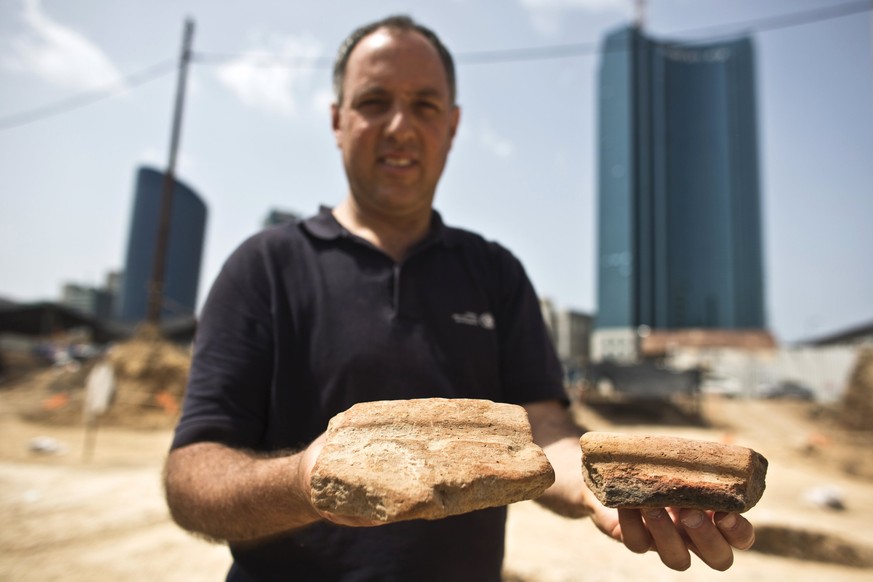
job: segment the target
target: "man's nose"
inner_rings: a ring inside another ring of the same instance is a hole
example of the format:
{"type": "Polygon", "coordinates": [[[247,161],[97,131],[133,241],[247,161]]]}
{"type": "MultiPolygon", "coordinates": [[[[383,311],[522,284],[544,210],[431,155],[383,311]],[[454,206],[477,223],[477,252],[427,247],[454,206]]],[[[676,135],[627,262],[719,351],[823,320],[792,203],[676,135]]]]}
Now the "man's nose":
{"type": "Polygon", "coordinates": [[[401,106],[395,106],[390,113],[390,117],[387,124],[385,131],[386,136],[390,137],[396,140],[402,141],[410,139],[414,136],[414,121],[409,110],[401,106]]]}

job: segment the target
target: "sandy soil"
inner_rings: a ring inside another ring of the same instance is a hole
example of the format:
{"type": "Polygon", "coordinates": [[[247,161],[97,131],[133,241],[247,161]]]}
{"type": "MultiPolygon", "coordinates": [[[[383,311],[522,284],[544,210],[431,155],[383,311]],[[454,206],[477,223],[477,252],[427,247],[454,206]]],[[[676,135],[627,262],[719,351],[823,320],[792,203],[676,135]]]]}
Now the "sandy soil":
{"type": "MultiPolygon", "coordinates": [[[[844,431],[807,404],[780,402],[711,400],[704,403],[702,422],[668,409],[657,414],[581,406],[575,410],[580,420],[593,429],[669,434],[733,442],[754,448],[770,459],[767,492],[749,516],[764,535],[763,548],[782,554],[823,555],[812,561],[753,551],[740,553],[728,573],[712,572],[697,560],[685,574],[663,568],[655,554],[634,555],[598,532],[588,520],[567,520],[549,513],[530,501],[510,507],[506,559],[507,579],[530,582],[655,580],[720,580],[865,581],[873,578],[873,569],[822,562],[829,559],[845,562],[870,560],[873,553],[873,453],[870,436],[844,431]],[[805,499],[811,489],[826,486],[839,491],[845,510],[826,509],[805,499]]],[[[155,580],[189,582],[223,580],[230,559],[225,548],[192,537],[172,525],[163,502],[160,484],[161,463],[170,440],[170,429],[141,430],[106,426],[97,433],[92,459],[83,459],[85,436],[81,425],[58,425],[23,420],[21,410],[32,397],[19,388],[0,391],[0,524],[0,579],[23,582],[155,580]],[[30,447],[37,437],[49,437],[63,450],[53,453],[36,453],[30,447]]]]}
{"type": "Polygon", "coordinates": [[[635,555],[599,533],[589,520],[569,520],[553,515],[533,502],[518,503],[509,510],[506,569],[526,580],[545,582],[646,580],[650,581],[725,580],[860,581],[873,579],[873,570],[822,561],[873,565],[873,456],[868,435],[848,434],[824,420],[809,417],[814,408],[800,403],[714,399],[704,402],[702,415],[705,425],[672,414],[660,418],[636,414],[613,414],[605,416],[586,408],[577,408],[577,418],[590,429],[672,435],[734,443],[756,449],[770,460],[766,490],[761,502],[746,515],[759,529],[758,551],[739,552],[731,569],[726,573],[712,571],[696,558],[689,571],[682,573],[663,568],[656,554],[635,555]],[[845,505],[845,510],[828,509],[807,500],[808,492],[825,486],[840,493],[845,505]],[[817,557],[814,561],[787,556],[817,557]]]}

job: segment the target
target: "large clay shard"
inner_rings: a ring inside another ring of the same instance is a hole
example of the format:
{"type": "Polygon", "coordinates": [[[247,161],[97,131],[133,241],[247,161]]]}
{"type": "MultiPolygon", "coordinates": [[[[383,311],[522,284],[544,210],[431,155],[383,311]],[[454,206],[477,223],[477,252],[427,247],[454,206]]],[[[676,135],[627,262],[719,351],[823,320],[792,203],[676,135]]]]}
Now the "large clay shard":
{"type": "Polygon", "coordinates": [[[554,472],[541,449],[533,443],[526,411],[520,406],[496,403],[486,400],[433,398],[361,403],[334,417],[329,423],[325,444],[312,471],[311,490],[313,504],[319,509],[340,515],[355,516],[386,522],[414,519],[435,519],[534,498],[543,493],[554,482],[554,472]]]}
{"type": "Polygon", "coordinates": [[[611,507],[637,508],[650,507],[678,507],[722,511],[745,512],[760,500],[763,493],[768,462],[762,455],[750,449],[733,445],[663,436],[646,436],[596,432],[588,432],[580,439],[583,455],[583,472],[586,483],[604,505],[611,507]]]}

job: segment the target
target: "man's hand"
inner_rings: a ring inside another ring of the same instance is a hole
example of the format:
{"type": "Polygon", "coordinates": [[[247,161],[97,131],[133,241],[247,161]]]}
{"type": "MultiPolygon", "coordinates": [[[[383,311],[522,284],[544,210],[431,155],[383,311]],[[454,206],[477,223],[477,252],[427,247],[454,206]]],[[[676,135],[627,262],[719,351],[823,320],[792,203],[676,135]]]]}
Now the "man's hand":
{"type": "MultiPolygon", "coordinates": [[[[326,437],[324,432],[302,452],[300,461],[298,465],[298,473],[297,477],[298,487],[305,492],[306,497],[311,500],[311,474],[320,453],[324,446],[326,437]]],[[[318,514],[321,518],[339,525],[351,527],[370,527],[383,525],[387,522],[376,521],[356,516],[344,516],[321,510],[313,506],[312,510],[318,514]]]]}
{"type": "Polygon", "coordinates": [[[686,570],[690,565],[690,552],[697,554],[704,563],[717,570],[724,570],[732,566],[734,549],[746,550],[754,543],[755,535],[751,523],[739,514],[705,512],[691,509],[617,510],[604,507],[585,484],[582,474],[582,455],[578,440],[583,431],[575,425],[564,407],[559,402],[542,402],[525,405],[531,424],[534,440],[543,449],[556,472],[556,483],[537,502],[569,518],[590,515],[598,528],[636,553],[657,551],[663,563],[674,570],[686,570]]]}
{"type": "Polygon", "coordinates": [[[212,539],[234,542],[255,541],[308,525],[322,519],[345,526],[375,526],[383,523],[335,515],[319,511],[311,504],[310,479],[313,467],[324,444],[323,435],[302,451],[294,454],[266,456],[212,442],[197,443],[170,451],[165,467],[165,488],[168,505],[174,519],[181,527],[212,539]]]}
{"type": "Polygon", "coordinates": [[[694,553],[711,568],[721,571],[726,570],[733,564],[733,549],[745,550],[751,547],[755,539],[754,528],[750,522],[736,513],[706,512],[694,509],[610,509],[598,504],[592,515],[592,519],[599,529],[611,537],[623,543],[627,548],[636,553],[656,551],[664,564],[675,570],[684,571],[691,565],[690,552],[694,553]]]}

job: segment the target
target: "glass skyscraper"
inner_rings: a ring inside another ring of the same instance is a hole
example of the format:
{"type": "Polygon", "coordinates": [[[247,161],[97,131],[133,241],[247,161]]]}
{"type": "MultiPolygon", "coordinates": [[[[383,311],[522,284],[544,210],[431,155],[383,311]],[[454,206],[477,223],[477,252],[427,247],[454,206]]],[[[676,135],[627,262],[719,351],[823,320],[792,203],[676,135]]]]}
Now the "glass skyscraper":
{"type": "Polygon", "coordinates": [[[623,28],[605,37],[599,73],[598,260],[598,329],[637,330],[641,325],[656,329],[765,329],[764,289],[753,44],[749,38],[693,45],[651,40],[635,28],[623,28]]]}
{"type": "MultiPolygon", "coordinates": [[[[162,318],[194,314],[200,277],[200,271],[207,216],[207,206],[194,191],[180,181],[176,180],[172,204],[164,278],[162,318]]],[[[119,318],[123,321],[133,323],[142,321],[146,318],[160,216],[161,198],[164,173],[144,166],[137,171],[135,193],[120,301],[119,318]]]]}

